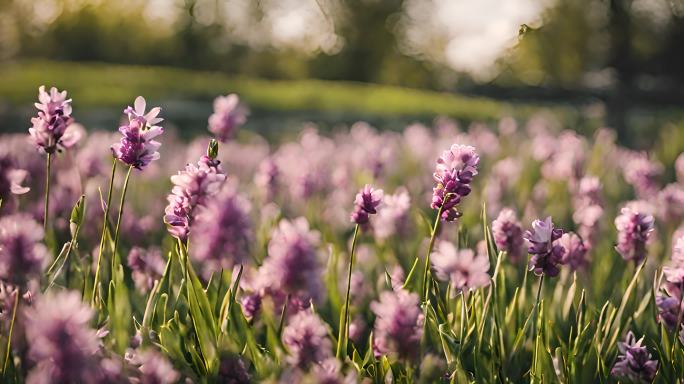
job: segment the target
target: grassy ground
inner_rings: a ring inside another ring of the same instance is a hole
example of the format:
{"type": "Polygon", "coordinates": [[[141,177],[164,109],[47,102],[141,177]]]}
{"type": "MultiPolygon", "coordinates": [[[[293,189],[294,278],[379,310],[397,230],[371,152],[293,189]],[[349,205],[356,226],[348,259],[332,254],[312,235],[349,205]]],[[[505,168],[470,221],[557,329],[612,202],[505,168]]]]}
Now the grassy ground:
{"type": "MultiPolygon", "coordinates": [[[[490,120],[509,115],[524,117],[537,110],[539,106],[505,103],[488,99],[467,97],[453,94],[387,86],[312,80],[280,81],[228,76],[220,73],[202,72],[170,68],[113,65],[107,64],[42,61],[23,61],[0,66],[0,99],[8,104],[23,105],[34,101],[37,87],[42,84],[68,89],[74,100],[74,108],[119,107],[128,103],[137,95],[141,94],[152,100],[186,100],[203,101],[210,100],[217,95],[232,92],[239,93],[253,109],[272,111],[312,111],[357,113],[361,115],[433,117],[437,115],[444,115],[466,120],[490,120]]],[[[568,109],[556,108],[560,113],[569,113],[568,109]]]]}

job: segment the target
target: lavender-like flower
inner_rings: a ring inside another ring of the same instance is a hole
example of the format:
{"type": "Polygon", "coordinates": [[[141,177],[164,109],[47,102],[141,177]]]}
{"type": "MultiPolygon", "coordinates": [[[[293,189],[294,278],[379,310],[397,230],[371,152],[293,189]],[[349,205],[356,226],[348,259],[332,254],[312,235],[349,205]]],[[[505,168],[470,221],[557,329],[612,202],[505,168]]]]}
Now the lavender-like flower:
{"type": "Polygon", "coordinates": [[[374,221],[374,234],[377,239],[384,240],[395,234],[402,235],[407,233],[409,224],[409,216],[411,205],[410,196],[405,188],[401,187],[391,195],[385,195],[382,202],[382,205],[378,211],[377,217],[374,221]]]}
{"type": "Polygon", "coordinates": [[[579,181],[578,187],[573,197],[573,206],[574,210],[573,217],[574,222],[578,225],[578,233],[584,241],[587,248],[591,248],[595,242],[596,238],[599,233],[599,222],[604,213],[601,184],[598,178],[586,176],[579,181]]]}
{"type": "Polygon", "coordinates": [[[652,382],[657,372],[658,365],[658,361],[653,359],[645,346],[642,347],[643,337],[637,341],[631,330],[627,335],[624,342],[618,342],[618,347],[620,354],[611,372],[614,376],[622,377],[637,381],[652,382]]]}
{"type": "Polygon", "coordinates": [[[72,137],[66,133],[73,120],[71,116],[72,110],[71,103],[71,99],[67,99],[67,91],[60,92],[57,88],[53,87],[50,89],[49,93],[45,91],[45,86],[39,87],[39,102],[34,104],[38,110],[38,115],[31,119],[32,126],[28,131],[34,143],[40,151],[50,154],[54,153],[61,148],[67,148],[72,146],[77,141],[79,137],[72,137]]]}
{"type": "Polygon", "coordinates": [[[563,261],[565,250],[562,246],[553,243],[562,236],[563,230],[559,228],[555,228],[553,223],[551,217],[547,217],[544,221],[536,220],[532,223],[532,230],[525,231],[524,238],[529,242],[528,253],[531,255],[528,268],[538,276],[545,275],[553,277],[557,276],[560,271],[559,266],[563,261]]]}
{"type": "Polygon", "coordinates": [[[180,378],[180,374],[176,371],[171,363],[160,353],[153,349],[149,349],[137,354],[136,354],[134,359],[132,359],[131,363],[138,366],[137,378],[141,384],[166,384],[177,383],[180,378]]]}
{"type": "Polygon", "coordinates": [[[456,208],[462,198],[466,196],[471,192],[471,188],[470,184],[474,176],[478,173],[477,169],[480,159],[479,155],[475,151],[474,147],[465,145],[453,144],[449,150],[443,152],[442,156],[438,159],[435,171],[433,176],[437,184],[433,189],[433,197],[431,205],[432,209],[438,209],[442,208],[442,220],[449,221],[455,221],[460,215],[456,208]]]}
{"type": "Polygon", "coordinates": [[[369,214],[377,214],[377,207],[381,204],[384,194],[382,189],[375,189],[367,183],[356,196],[354,209],[351,215],[351,222],[358,224],[367,224],[369,221],[369,214]]]}
{"type": "Polygon", "coordinates": [[[638,263],[646,257],[646,245],[654,229],[654,220],[652,215],[648,215],[635,210],[630,207],[623,207],[620,214],[615,220],[618,236],[616,249],[625,260],[633,260],[638,263]]]}
{"type": "Polygon", "coordinates": [[[492,232],[495,244],[500,251],[506,251],[512,261],[518,261],[522,257],[524,242],[522,227],[517,218],[515,211],[509,208],[503,208],[492,224],[492,232]]]}
{"type": "Polygon", "coordinates": [[[220,166],[220,162],[213,157],[204,154],[196,164],[188,164],[184,170],[170,178],[174,185],[170,194],[167,199],[169,203],[165,210],[164,220],[171,235],[183,241],[187,240],[197,207],[205,205],[209,197],[218,193],[226,177],[220,166]]]}
{"type": "Polygon", "coordinates": [[[272,157],[268,157],[261,162],[258,170],[254,177],[254,181],[257,187],[261,190],[266,201],[272,201],[277,193],[279,181],[278,180],[280,171],[277,164],[272,157]]]}
{"type": "Polygon", "coordinates": [[[486,286],[490,283],[489,268],[489,261],[486,255],[477,255],[470,249],[457,250],[452,243],[445,241],[440,241],[431,256],[431,261],[435,270],[437,278],[443,281],[449,281],[455,289],[459,291],[475,289],[486,286]]]}
{"type": "Polygon", "coordinates": [[[680,317],[684,309],[684,303],[682,300],[682,289],[684,289],[684,236],[680,236],[675,242],[673,249],[671,260],[663,267],[664,280],[661,287],[662,292],[656,296],[656,304],[658,312],[658,320],[665,324],[669,330],[678,329],[683,319],[680,317]]]}
{"type": "Polygon", "coordinates": [[[414,359],[418,357],[423,329],[424,317],[420,308],[418,295],[402,290],[396,291],[385,291],[380,294],[380,300],[371,303],[371,309],[376,316],[373,339],[373,347],[376,355],[394,354],[403,359],[414,359]]]}
{"type": "Polygon", "coordinates": [[[247,113],[246,109],[240,103],[239,97],[235,94],[230,94],[226,96],[219,96],[215,99],[213,104],[214,112],[208,119],[209,129],[221,142],[225,142],[233,137],[238,127],[246,122],[247,113]]]}
{"type": "Polygon", "coordinates": [[[638,154],[630,156],[624,163],[623,174],[626,181],[633,186],[637,194],[641,198],[648,198],[654,195],[659,190],[658,183],[659,179],[663,171],[662,165],[657,162],[649,160],[647,156],[642,154],[638,154]]]}
{"type": "Polygon", "coordinates": [[[328,336],[328,331],[324,323],[317,315],[310,311],[301,311],[292,317],[283,331],[282,340],[289,353],[288,362],[293,365],[305,369],[309,367],[313,364],[319,363],[332,356],[332,343],[328,336]]]}
{"type": "Polygon", "coordinates": [[[44,237],[43,227],[27,215],[16,214],[0,218],[0,280],[6,283],[23,287],[29,280],[40,277],[47,261],[47,249],[41,242],[44,237]]]}
{"type": "Polygon", "coordinates": [[[668,185],[657,194],[657,208],[658,218],[667,223],[672,223],[676,224],[682,221],[684,217],[684,184],[673,183],[668,185]]]}
{"type": "Polygon", "coordinates": [[[259,277],[268,292],[272,294],[297,296],[305,300],[310,299],[319,300],[323,291],[321,278],[322,268],[318,260],[317,246],[320,242],[320,234],[315,231],[310,231],[308,222],[305,218],[301,217],[290,221],[283,219],[273,233],[268,246],[268,256],[259,270],[259,277]]]}
{"type": "Polygon", "coordinates": [[[27,383],[75,383],[98,382],[101,374],[96,353],[99,347],[99,339],[95,330],[91,329],[89,325],[94,312],[87,306],[83,304],[78,293],[71,291],[63,291],[52,296],[44,296],[35,301],[35,305],[25,310],[27,339],[31,340],[28,355],[35,365],[28,375],[27,383]]]}
{"type": "Polygon", "coordinates": [[[231,384],[249,384],[252,382],[248,371],[242,358],[239,355],[225,354],[221,356],[218,375],[219,382],[231,384]]]}
{"type": "Polygon", "coordinates": [[[165,269],[165,262],[162,257],[160,248],[153,248],[146,250],[139,247],[133,247],[130,251],[128,257],[128,265],[131,269],[132,273],[132,278],[138,291],[145,293],[152,289],[155,281],[160,279],[165,269]]]}
{"type": "Polygon", "coordinates": [[[114,157],[123,163],[141,170],[152,162],[160,157],[158,150],[162,144],[152,139],[163,133],[163,127],[155,125],[163,120],[157,117],[160,111],[159,107],[152,108],[149,113],[145,114],[146,102],[142,96],[138,96],[135,101],[135,108],[129,106],[123,112],[128,115],[129,120],[128,124],[124,125],[119,128],[120,133],[124,136],[119,143],[112,145],[111,149],[114,157]]]}
{"type": "Polygon", "coordinates": [[[586,256],[587,252],[587,248],[584,244],[583,239],[575,233],[569,232],[563,234],[557,242],[557,244],[564,248],[565,251],[563,255],[561,264],[569,265],[572,270],[575,270],[587,264],[586,256]]]}
{"type": "Polygon", "coordinates": [[[217,272],[221,269],[230,270],[236,265],[245,263],[249,257],[249,251],[253,236],[251,220],[249,214],[251,207],[249,201],[238,193],[236,186],[229,184],[224,184],[224,188],[215,196],[208,201],[207,205],[199,210],[192,228],[194,235],[193,241],[190,242],[190,255],[201,265],[203,276],[208,280],[212,273],[217,272]]]}

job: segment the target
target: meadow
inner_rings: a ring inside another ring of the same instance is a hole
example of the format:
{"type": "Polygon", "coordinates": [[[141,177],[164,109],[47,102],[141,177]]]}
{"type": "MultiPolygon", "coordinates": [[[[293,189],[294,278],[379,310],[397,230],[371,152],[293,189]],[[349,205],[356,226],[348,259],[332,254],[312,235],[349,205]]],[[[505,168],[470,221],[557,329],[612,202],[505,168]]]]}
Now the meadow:
{"type": "MultiPolygon", "coordinates": [[[[622,147],[611,128],[600,128],[582,136],[563,120],[535,110],[509,117],[497,104],[459,104],[456,99],[425,95],[427,102],[413,106],[428,115],[449,114],[452,102],[468,114],[466,126],[447,116],[383,131],[363,122],[321,133],[314,124],[304,124],[296,138],[271,141],[244,127],[257,114],[236,94],[217,97],[202,133],[189,140],[166,126],[167,107],[158,108],[141,97],[126,101],[119,93],[88,95],[86,86],[73,93],[41,86],[27,131],[0,136],[0,354],[3,382],[52,383],[92,382],[113,383],[246,383],[251,382],[366,383],[490,383],[683,382],[684,373],[684,133],[678,125],[665,125],[647,150],[622,147]],[[120,132],[89,130],[80,125],[77,107],[103,96],[106,103],[121,103],[120,132]]],[[[298,97],[296,89],[278,88],[263,103],[337,103],[323,96],[325,85],[313,82],[298,97]]],[[[396,99],[372,96],[374,109],[411,112],[412,93],[396,99]]],[[[3,96],[20,103],[33,89],[20,89],[21,79],[8,75],[3,96]]],[[[220,79],[208,84],[188,78],[185,85],[216,96],[229,86],[220,79]]],[[[352,104],[354,87],[335,93],[352,104]]],[[[262,87],[230,82],[240,92],[262,87]]],[[[140,92],[155,98],[154,90],[140,83],[140,92]]],[[[20,73],[39,75],[39,69],[28,67],[20,73]]],[[[126,85],[125,74],[111,80],[126,85]]],[[[87,78],[88,69],[73,72],[87,78]]]]}

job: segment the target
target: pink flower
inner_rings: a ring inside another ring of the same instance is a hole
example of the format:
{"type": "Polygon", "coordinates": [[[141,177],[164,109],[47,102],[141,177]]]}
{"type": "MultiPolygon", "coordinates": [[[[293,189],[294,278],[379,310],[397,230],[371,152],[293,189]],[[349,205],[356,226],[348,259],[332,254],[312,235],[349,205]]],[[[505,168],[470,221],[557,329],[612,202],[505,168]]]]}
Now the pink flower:
{"type": "Polygon", "coordinates": [[[35,145],[43,152],[51,154],[61,148],[68,148],[75,143],[76,137],[70,137],[66,132],[73,120],[71,116],[72,110],[71,103],[71,99],[67,99],[67,91],[60,92],[54,87],[51,88],[49,93],[45,91],[45,86],[39,87],[39,103],[34,104],[39,111],[37,116],[31,119],[32,126],[28,131],[35,145]],[[64,138],[70,138],[68,141],[64,138]]]}
{"type": "Polygon", "coordinates": [[[219,141],[224,142],[233,137],[237,128],[246,122],[247,113],[246,109],[240,103],[239,97],[235,94],[228,94],[230,95],[217,97],[214,101],[214,113],[210,116],[208,121],[209,125],[209,129],[216,137],[219,141]]]}
{"type": "Polygon", "coordinates": [[[475,289],[489,285],[490,281],[489,270],[489,261],[486,255],[476,255],[472,250],[468,249],[457,250],[452,243],[446,241],[442,241],[438,243],[435,251],[431,254],[431,261],[436,273],[437,278],[443,281],[449,281],[455,289],[460,291],[475,289]]]}
{"type": "Polygon", "coordinates": [[[522,255],[524,243],[522,227],[517,218],[516,212],[509,208],[504,208],[499,214],[492,224],[492,234],[496,245],[499,250],[507,252],[510,258],[515,261],[520,259],[522,255]]]}
{"type": "Polygon", "coordinates": [[[646,245],[654,229],[654,221],[653,216],[645,214],[628,207],[623,207],[619,216],[615,219],[615,223],[618,233],[616,249],[625,260],[633,260],[638,263],[646,256],[646,245]]]}
{"type": "Polygon", "coordinates": [[[371,303],[371,309],[376,316],[373,338],[373,349],[377,355],[393,354],[403,359],[414,359],[418,357],[420,342],[422,336],[424,317],[420,307],[418,295],[402,289],[398,291],[385,291],[380,294],[380,300],[371,303]]]}
{"type": "Polygon", "coordinates": [[[129,119],[128,124],[120,127],[119,130],[123,137],[120,142],[112,145],[111,149],[114,157],[123,163],[141,170],[151,163],[151,162],[160,158],[158,150],[162,144],[152,139],[163,133],[163,128],[154,124],[164,120],[156,117],[160,111],[159,107],[153,108],[148,114],[144,115],[146,103],[142,96],[138,96],[135,101],[135,109],[129,106],[123,111],[128,115],[129,119]]]}
{"type": "Polygon", "coordinates": [[[356,196],[354,210],[351,215],[351,221],[357,224],[366,224],[369,220],[369,215],[377,213],[377,207],[381,204],[384,194],[382,189],[375,189],[367,183],[356,196]]]}
{"type": "Polygon", "coordinates": [[[451,221],[457,219],[460,215],[456,208],[462,198],[466,196],[471,192],[471,188],[470,184],[473,178],[478,172],[477,168],[480,160],[479,156],[475,151],[474,147],[465,145],[453,144],[449,150],[443,152],[442,156],[438,159],[435,171],[433,176],[437,184],[433,189],[433,197],[431,205],[432,209],[438,209],[442,208],[442,220],[451,221]]]}

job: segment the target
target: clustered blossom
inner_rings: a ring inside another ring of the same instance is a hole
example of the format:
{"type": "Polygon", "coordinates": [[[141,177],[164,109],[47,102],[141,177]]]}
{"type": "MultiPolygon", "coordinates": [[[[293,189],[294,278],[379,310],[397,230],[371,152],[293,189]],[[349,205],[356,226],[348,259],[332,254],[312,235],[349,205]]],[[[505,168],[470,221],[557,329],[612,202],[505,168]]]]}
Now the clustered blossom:
{"type": "Polygon", "coordinates": [[[278,188],[279,169],[277,164],[272,157],[268,157],[261,162],[254,178],[254,182],[258,188],[259,187],[263,194],[266,201],[272,201],[276,195],[278,188]]]}
{"type": "Polygon", "coordinates": [[[625,260],[633,260],[638,263],[646,257],[646,245],[654,229],[654,220],[653,216],[637,211],[630,206],[622,208],[619,216],[615,220],[615,224],[618,234],[616,249],[625,260]]]}
{"type": "Polygon", "coordinates": [[[148,349],[140,353],[137,353],[130,363],[138,367],[137,375],[141,384],[168,384],[177,383],[180,378],[180,374],[176,371],[171,363],[160,353],[153,349],[148,349]]]}
{"type": "Polygon", "coordinates": [[[563,258],[566,251],[561,245],[555,244],[556,240],[560,239],[563,234],[563,230],[559,228],[555,228],[553,223],[551,217],[547,217],[544,221],[536,220],[532,223],[532,229],[525,232],[524,237],[529,243],[528,252],[531,255],[528,268],[538,276],[545,275],[553,277],[557,276],[560,271],[559,266],[563,262],[563,258]]]}
{"type": "Polygon", "coordinates": [[[400,188],[393,194],[384,196],[381,207],[378,211],[377,217],[374,221],[374,234],[377,239],[382,240],[386,239],[393,235],[403,235],[408,232],[409,220],[409,216],[411,205],[410,196],[405,188],[400,188]]]}
{"type": "Polygon", "coordinates": [[[220,161],[207,155],[203,155],[197,164],[188,164],[183,171],[171,177],[171,181],[174,185],[170,194],[167,199],[169,203],[165,210],[164,221],[167,225],[169,233],[173,236],[183,241],[187,240],[197,207],[205,205],[209,197],[218,193],[226,177],[220,166],[220,161]]]}
{"type": "Polygon", "coordinates": [[[624,342],[618,342],[618,348],[620,352],[616,362],[611,371],[613,375],[630,379],[630,380],[652,382],[657,372],[658,366],[658,361],[653,359],[646,346],[642,346],[643,337],[637,341],[631,330],[627,335],[624,342]]]}
{"type": "Polygon", "coordinates": [[[486,254],[477,255],[470,249],[465,249],[457,250],[452,243],[446,241],[442,241],[437,244],[436,250],[431,255],[431,261],[435,270],[437,278],[443,281],[449,281],[456,290],[462,291],[475,289],[486,286],[490,283],[490,277],[488,273],[490,264],[486,254]]]}
{"type": "Polygon", "coordinates": [[[190,243],[190,254],[202,267],[203,275],[207,280],[215,271],[219,273],[220,269],[231,270],[234,265],[238,265],[248,261],[250,245],[253,239],[252,224],[249,215],[251,208],[249,201],[237,192],[236,186],[229,184],[224,184],[224,188],[207,202],[206,206],[199,210],[192,228],[194,238],[190,243]]]}
{"type": "Polygon", "coordinates": [[[148,250],[135,246],[129,252],[127,261],[132,273],[132,278],[137,289],[144,293],[153,288],[155,281],[160,279],[165,269],[165,262],[162,257],[160,248],[152,248],[148,250]]]}
{"type": "Polygon", "coordinates": [[[651,198],[659,189],[658,185],[659,179],[663,172],[663,168],[661,164],[657,162],[648,159],[647,155],[641,154],[630,154],[624,163],[623,174],[626,181],[633,186],[637,194],[641,198],[651,198]]]}
{"type": "Polygon", "coordinates": [[[32,126],[28,131],[35,145],[43,152],[51,154],[62,148],[68,148],[74,145],[80,138],[78,134],[72,134],[68,129],[74,119],[71,116],[72,110],[71,103],[72,99],[67,99],[67,91],[60,92],[57,88],[53,87],[50,89],[49,93],[45,91],[45,86],[39,87],[39,102],[34,104],[38,110],[38,115],[31,119],[32,126]]]}
{"type": "Polygon", "coordinates": [[[599,231],[599,224],[604,212],[602,194],[602,187],[598,177],[587,176],[579,180],[577,189],[573,197],[573,221],[578,225],[578,233],[584,241],[587,248],[591,248],[595,242],[599,231]]]}
{"type": "Polygon", "coordinates": [[[373,338],[373,348],[377,356],[390,354],[395,355],[402,359],[414,359],[418,357],[423,329],[424,317],[419,304],[419,297],[415,293],[411,293],[402,289],[397,291],[385,291],[380,294],[380,300],[371,303],[371,309],[376,316],[373,338]]]}
{"type": "Polygon", "coordinates": [[[229,354],[225,354],[221,356],[218,373],[219,382],[233,384],[248,384],[252,382],[248,371],[243,359],[239,356],[229,354]]]}
{"type": "Polygon", "coordinates": [[[680,223],[684,217],[684,184],[674,183],[668,185],[657,194],[657,208],[658,218],[667,223],[680,223]]]}
{"type": "Polygon", "coordinates": [[[433,189],[433,197],[431,205],[433,209],[442,209],[442,220],[449,221],[455,221],[460,215],[456,208],[462,198],[466,196],[471,192],[471,188],[470,184],[473,178],[478,172],[477,168],[480,160],[479,156],[476,152],[474,147],[465,145],[453,144],[449,150],[443,152],[442,156],[438,159],[435,171],[433,176],[437,184],[433,189]]]}
{"type": "Polygon", "coordinates": [[[661,292],[656,297],[656,304],[658,312],[658,320],[664,324],[670,330],[679,329],[681,326],[684,303],[682,301],[682,296],[684,288],[684,236],[680,235],[675,241],[671,259],[663,268],[664,280],[661,286],[661,292]]]}
{"type": "Polygon", "coordinates": [[[283,329],[282,340],[289,353],[288,360],[291,364],[304,369],[321,362],[332,356],[332,343],[328,336],[328,331],[323,321],[314,313],[310,311],[301,311],[293,316],[289,321],[287,326],[283,329]]]}
{"type": "Polygon", "coordinates": [[[95,331],[88,326],[94,314],[92,309],[82,303],[80,294],[70,291],[63,291],[52,296],[40,297],[33,306],[25,310],[27,339],[31,340],[28,355],[35,365],[28,375],[27,383],[74,383],[99,382],[102,373],[98,365],[97,353],[99,346],[99,339],[95,331]]]}
{"type": "Polygon", "coordinates": [[[209,118],[209,131],[213,133],[220,142],[225,142],[233,137],[238,127],[246,122],[247,115],[247,111],[245,107],[241,105],[238,95],[234,94],[230,94],[226,96],[219,96],[215,99],[213,104],[214,112],[209,118]]]}
{"type": "Polygon", "coordinates": [[[115,158],[125,164],[141,170],[152,162],[160,157],[158,150],[162,144],[152,139],[163,133],[163,127],[155,125],[163,120],[157,117],[161,110],[159,107],[153,108],[145,115],[146,101],[142,96],[138,96],[135,101],[135,108],[129,106],[123,111],[127,115],[129,120],[127,124],[120,127],[119,131],[123,136],[119,143],[112,145],[111,149],[115,158]]]}
{"type": "Polygon", "coordinates": [[[384,194],[382,189],[375,189],[367,183],[356,196],[354,209],[351,215],[351,222],[358,224],[367,224],[369,221],[369,215],[377,213],[377,208],[382,202],[384,194]]]}
{"type": "Polygon", "coordinates": [[[492,234],[496,245],[499,251],[505,251],[513,262],[520,260],[523,253],[524,241],[522,227],[517,218],[515,211],[509,208],[503,208],[492,224],[492,234]]]}
{"type": "Polygon", "coordinates": [[[574,233],[570,232],[568,233],[564,233],[558,241],[557,239],[557,244],[561,246],[565,250],[562,259],[561,264],[568,265],[572,270],[576,270],[581,267],[587,264],[586,256],[587,252],[587,248],[584,243],[582,238],[574,233]]]}
{"type": "Polygon", "coordinates": [[[16,214],[0,218],[0,280],[8,284],[24,286],[29,279],[39,278],[46,264],[48,254],[47,249],[42,242],[44,235],[43,227],[27,215],[16,214]]]}
{"type": "Polygon", "coordinates": [[[317,248],[320,242],[320,233],[309,230],[309,224],[305,218],[301,217],[290,221],[283,219],[273,233],[268,246],[268,256],[259,270],[259,283],[264,291],[270,295],[279,296],[291,295],[291,298],[297,298],[305,302],[311,299],[319,302],[323,289],[321,280],[322,268],[319,262],[317,248]]]}

